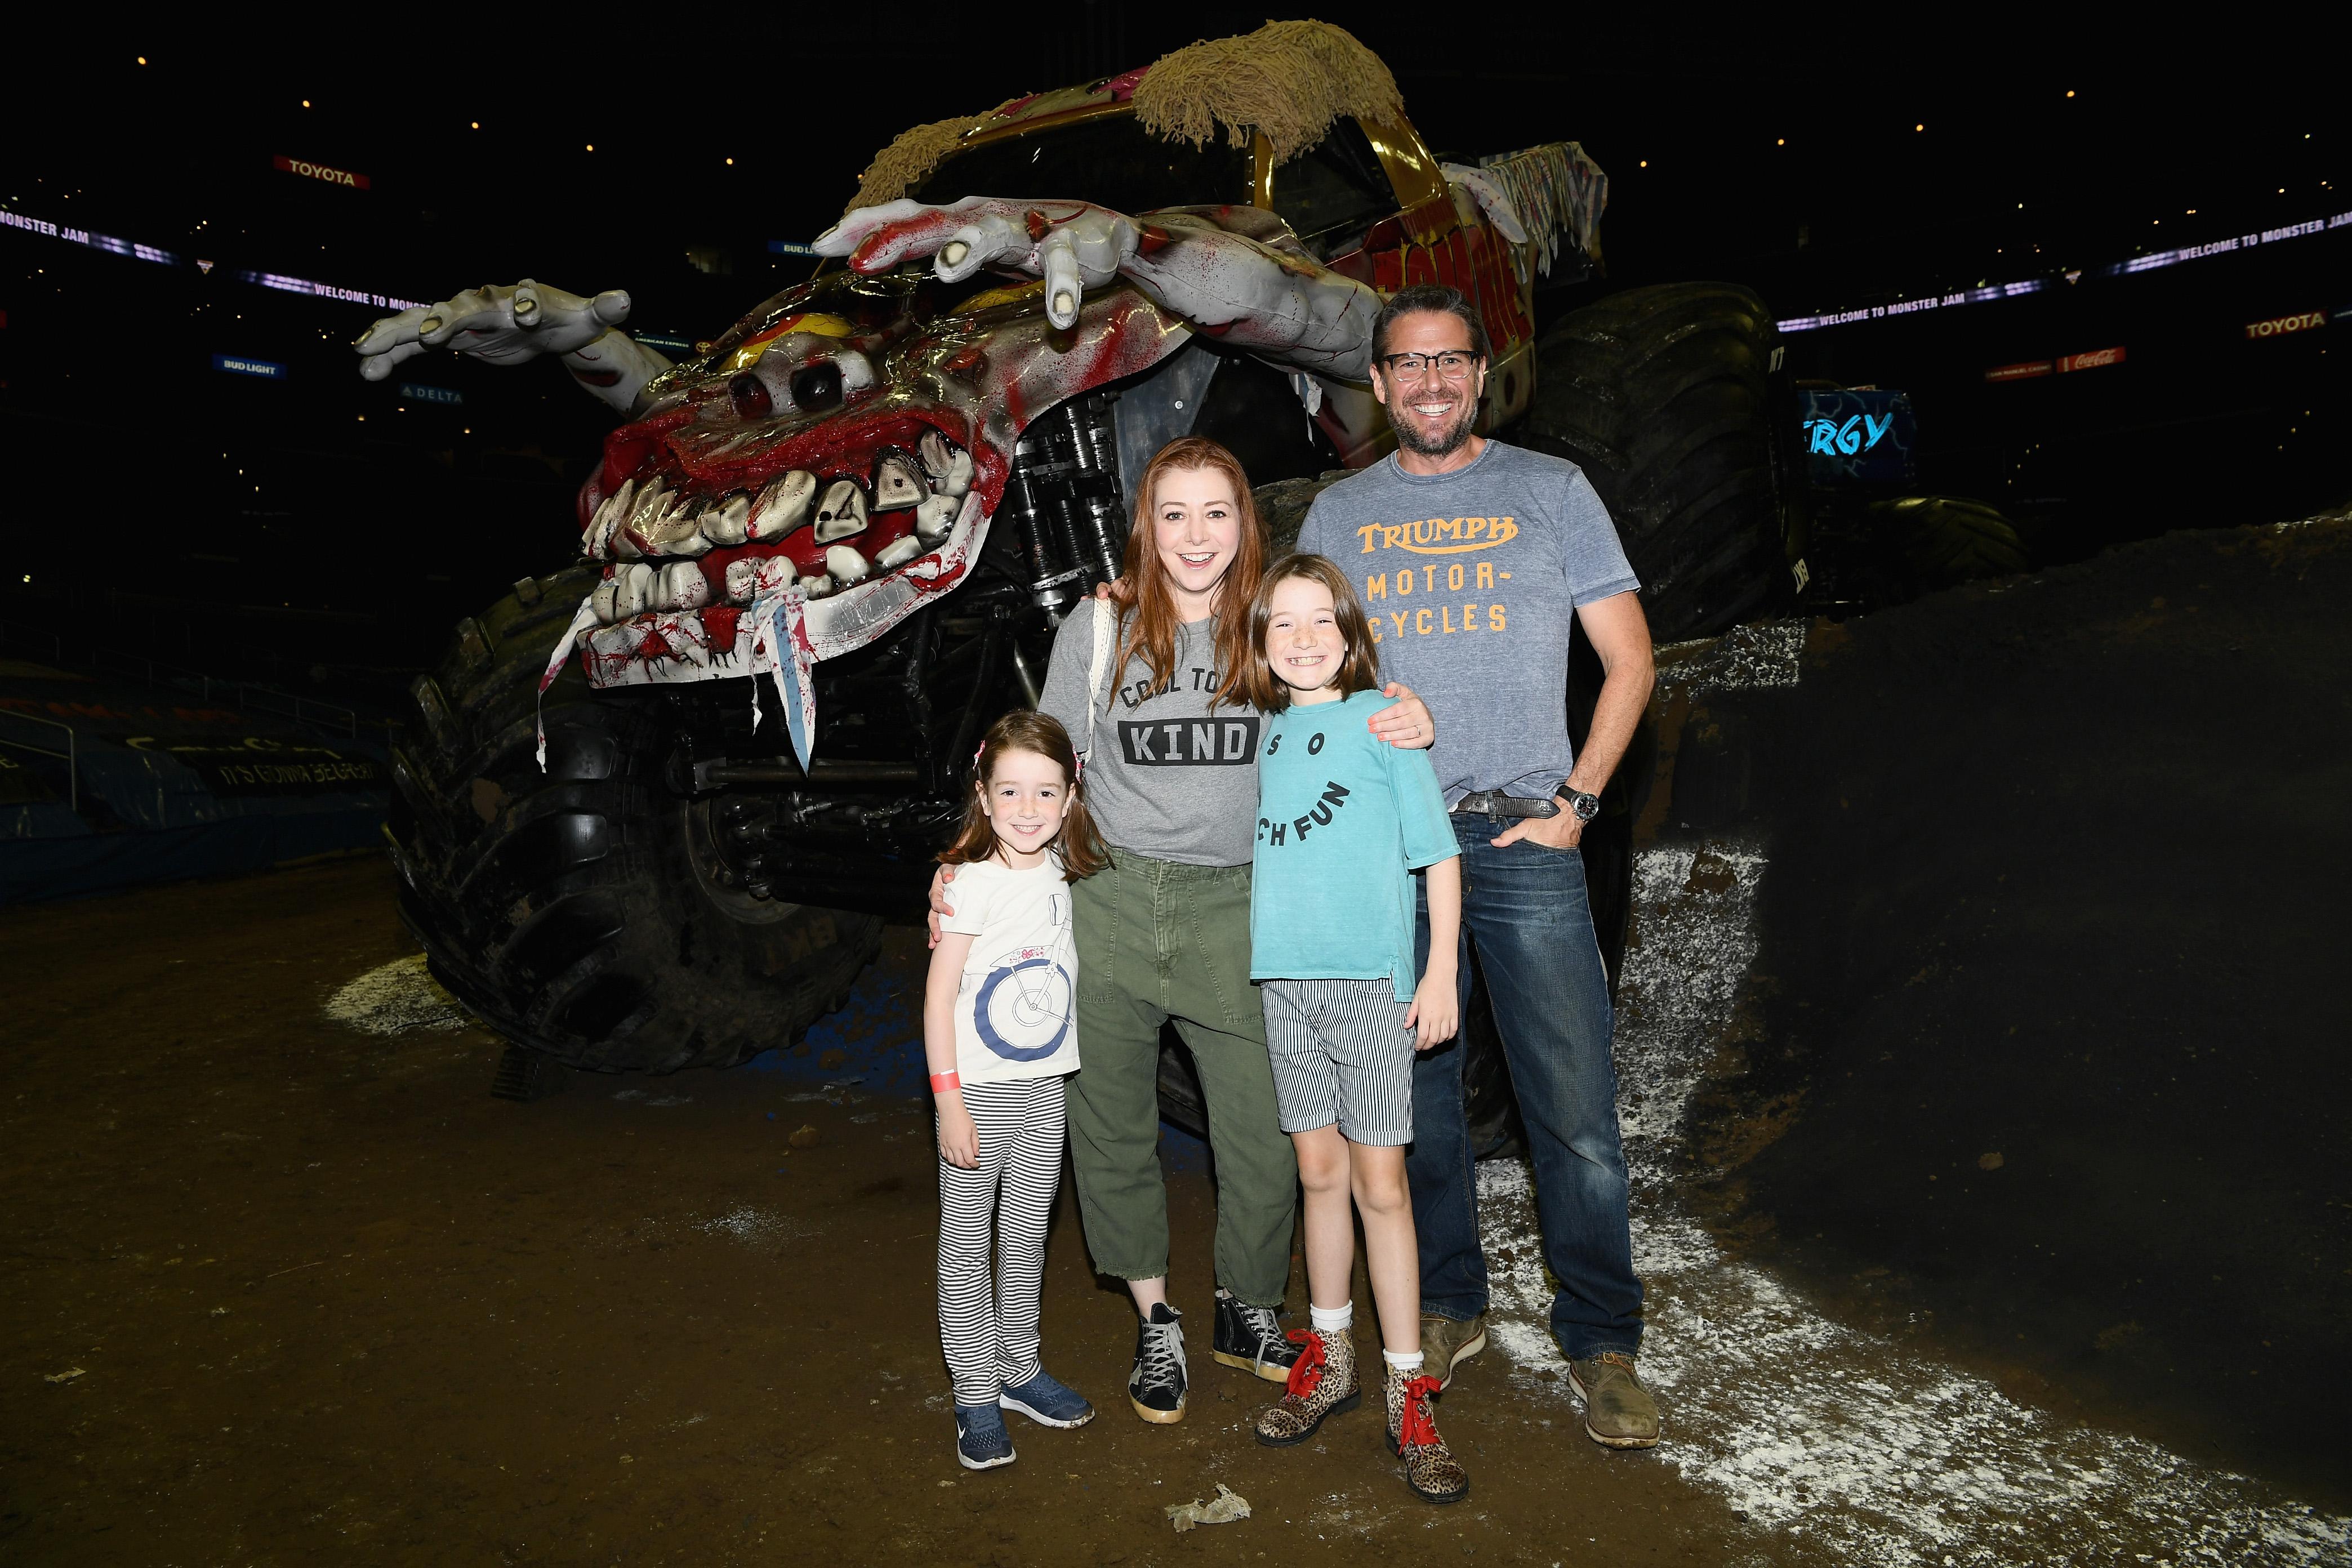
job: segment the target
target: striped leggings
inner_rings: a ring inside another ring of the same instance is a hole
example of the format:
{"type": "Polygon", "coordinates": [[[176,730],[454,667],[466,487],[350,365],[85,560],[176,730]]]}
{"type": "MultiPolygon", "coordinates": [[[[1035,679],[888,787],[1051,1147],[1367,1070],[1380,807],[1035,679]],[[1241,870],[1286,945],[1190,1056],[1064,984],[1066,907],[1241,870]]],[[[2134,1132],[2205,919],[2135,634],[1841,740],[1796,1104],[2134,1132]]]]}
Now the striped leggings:
{"type": "Polygon", "coordinates": [[[959,1405],[995,1405],[1002,1387],[1025,1383],[1040,1370],[1040,1309],[1045,1244],[1060,1172],[1065,1141],[1064,1079],[1056,1076],[962,1087],[961,1095],[977,1128],[978,1168],[970,1171],[939,1162],[941,1213],[938,1249],[939,1311],[942,1345],[959,1405]],[[992,1291],[991,1223],[995,1231],[994,1288],[992,1291]]]}

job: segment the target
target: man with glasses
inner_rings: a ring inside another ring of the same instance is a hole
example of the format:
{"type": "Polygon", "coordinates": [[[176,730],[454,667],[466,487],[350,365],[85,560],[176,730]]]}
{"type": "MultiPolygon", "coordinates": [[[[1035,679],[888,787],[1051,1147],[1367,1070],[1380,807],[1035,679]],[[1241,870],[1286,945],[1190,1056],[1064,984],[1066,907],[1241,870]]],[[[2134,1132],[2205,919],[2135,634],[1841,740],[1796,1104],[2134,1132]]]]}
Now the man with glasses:
{"type": "MultiPolygon", "coordinates": [[[[1652,647],[1633,575],[1603,504],[1576,465],[1475,435],[1489,343],[1477,310],[1454,289],[1418,284],[1390,299],[1373,326],[1372,384],[1399,438],[1394,455],[1323,491],[1304,521],[1298,548],[1328,555],[1360,582],[1386,676],[1412,685],[1438,718],[1432,753],[1463,851],[1465,942],[1475,940],[1527,1131],[1546,1260],[1559,1283],[1550,1319],[1594,1441],[1619,1449],[1654,1446],[1659,1431],[1655,1404],[1636,1375],[1643,1291],[1631,1262],[1627,1177],[1616,1115],[1609,988],[1591,918],[1578,842],[1644,710],[1654,680],[1652,647]],[[1572,753],[1563,702],[1572,621],[1581,623],[1607,674],[1583,749],[1572,753]]],[[[1426,1369],[1444,1384],[1485,1343],[1488,1297],[1458,1044],[1416,1058],[1409,1179],[1419,1240],[1426,1369]]],[[[1416,964],[1425,964],[1430,932],[1423,901],[1416,964]]]]}

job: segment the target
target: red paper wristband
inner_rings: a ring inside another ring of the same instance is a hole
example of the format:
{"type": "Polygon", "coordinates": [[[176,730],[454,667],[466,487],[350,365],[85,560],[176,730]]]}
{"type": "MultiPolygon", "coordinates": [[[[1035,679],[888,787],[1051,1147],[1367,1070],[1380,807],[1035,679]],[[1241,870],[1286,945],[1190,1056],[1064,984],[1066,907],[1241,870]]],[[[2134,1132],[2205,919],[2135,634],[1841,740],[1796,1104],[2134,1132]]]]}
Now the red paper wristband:
{"type": "Polygon", "coordinates": [[[950,1089],[961,1089],[960,1075],[954,1068],[944,1072],[929,1074],[929,1087],[935,1094],[950,1089]]]}

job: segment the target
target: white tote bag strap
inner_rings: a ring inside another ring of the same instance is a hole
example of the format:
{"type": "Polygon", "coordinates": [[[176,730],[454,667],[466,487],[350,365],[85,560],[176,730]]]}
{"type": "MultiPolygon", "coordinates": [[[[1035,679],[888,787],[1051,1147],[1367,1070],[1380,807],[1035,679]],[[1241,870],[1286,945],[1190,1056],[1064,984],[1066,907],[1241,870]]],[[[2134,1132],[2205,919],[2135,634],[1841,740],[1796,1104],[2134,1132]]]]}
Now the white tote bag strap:
{"type": "Polygon", "coordinates": [[[1108,603],[1097,600],[1094,604],[1094,637],[1087,691],[1087,732],[1084,748],[1090,759],[1094,742],[1098,703],[1103,701],[1102,692],[1116,639],[1117,613],[1108,603]]]}

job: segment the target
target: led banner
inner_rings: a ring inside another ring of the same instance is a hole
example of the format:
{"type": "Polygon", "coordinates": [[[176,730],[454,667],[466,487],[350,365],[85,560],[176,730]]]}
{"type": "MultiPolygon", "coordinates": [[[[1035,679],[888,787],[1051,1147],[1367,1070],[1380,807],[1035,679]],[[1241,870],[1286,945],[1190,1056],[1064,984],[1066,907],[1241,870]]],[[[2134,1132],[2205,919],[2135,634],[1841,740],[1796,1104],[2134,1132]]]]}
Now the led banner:
{"type": "Polygon", "coordinates": [[[2126,362],[2126,350],[2120,346],[2063,356],[2056,362],[2055,370],[2060,374],[2116,365],[2126,362]]]}
{"type": "Polygon", "coordinates": [[[2037,378],[2121,364],[2126,361],[2126,351],[2123,346],[2060,356],[2054,360],[2025,362],[1993,367],[1984,373],[1985,382],[1991,384],[2037,378]]]}
{"type": "Polygon", "coordinates": [[[246,357],[216,353],[210,357],[214,369],[226,373],[264,379],[283,380],[289,376],[289,367],[283,363],[246,357]]]}
{"type": "Polygon", "coordinates": [[[2352,227],[2352,210],[2327,216],[2249,233],[2203,244],[2140,255],[2102,267],[2069,269],[2049,276],[1998,285],[1988,285],[1887,303],[1778,321],[1775,326],[1785,334],[1859,321],[1879,320],[2040,292],[2054,288],[2061,280],[2072,286],[2083,279],[2126,276],[2352,227]]]}
{"type": "Polygon", "coordinates": [[[463,405],[463,395],[455,390],[424,384],[404,382],[399,384],[398,390],[401,396],[414,401],[453,405],[463,405]]]}
{"type": "Polygon", "coordinates": [[[1913,449],[1916,440],[1916,421],[1909,398],[1904,393],[1870,389],[1802,389],[1799,395],[1809,479],[1816,484],[1872,483],[1908,483],[1914,477],[1913,449]]]}
{"type": "Polygon", "coordinates": [[[362,190],[370,189],[370,179],[365,175],[283,155],[276,155],[271,158],[272,166],[280,171],[337,185],[362,190]]]}
{"type": "Polygon", "coordinates": [[[0,226],[141,259],[169,265],[177,265],[178,256],[168,250],[0,209],[0,226]]]}

